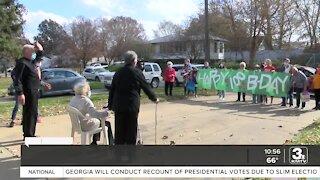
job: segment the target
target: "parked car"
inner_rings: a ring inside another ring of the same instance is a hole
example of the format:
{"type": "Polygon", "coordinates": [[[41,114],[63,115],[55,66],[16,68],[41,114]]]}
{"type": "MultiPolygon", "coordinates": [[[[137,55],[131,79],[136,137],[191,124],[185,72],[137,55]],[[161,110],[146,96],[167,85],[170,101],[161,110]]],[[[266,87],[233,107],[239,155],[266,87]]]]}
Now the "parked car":
{"type": "MultiPolygon", "coordinates": [[[[163,80],[162,76],[162,72],[161,68],[158,63],[145,62],[144,65],[144,69],[143,73],[145,77],[147,82],[151,85],[152,88],[157,88],[162,80],[163,80]]],[[[111,73],[106,73],[99,77],[104,84],[106,88],[108,88],[110,87],[115,73],[113,72],[109,72],[111,73]]]]}
{"type": "Polygon", "coordinates": [[[100,74],[99,78],[102,83],[103,83],[106,88],[109,88],[111,86],[114,74],[116,73],[114,72],[112,72],[108,71],[108,72],[101,74],[100,74]]]}
{"type": "MultiPolygon", "coordinates": [[[[184,67],[184,64],[174,64],[173,67],[175,69],[176,73],[175,85],[178,86],[183,83],[183,75],[182,77],[181,73],[184,67]]],[[[204,67],[204,65],[202,64],[192,64],[191,66],[197,67],[199,69],[203,69],[204,67]]]]}
{"type": "Polygon", "coordinates": [[[10,66],[12,67],[8,67],[7,70],[8,73],[12,72],[12,71],[14,68],[14,66],[10,66]]]}
{"type": "MultiPolygon", "coordinates": [[[[46,69],[42,71],[42,80],[47,83],[51,84],[52,88],[51,90],[46,90],[45,88],[41,87],[39,91],[40,98],[41,97],[51,95],[56,95],[71,94],[75,93],[73,89],[76,84],[83,81],[86,81],[86,79],[78,73],[68,69],[60,68],[54,68],[50,69],[46,69]]],[[[9,85],[11,86],[8,89],[8,94],[11,95],[15,95],[15,91],[13,85],[9,85]]]]}
{"type": "Polygon", "coordinates": [[[103,65],[99,63],[93,63],[88,66],[86,67],[102,67],[105,68],[103,67],[108,67],[108,65],[103,65]]]}
{"type": "MultiPolygon", "coordinates": [[[[297,68],[301,71],[307,76],[309,82],[310,81],[311,81],[310,77],[314,75],[316,73],[316,69],[312,67],[304,66],[297,66],[297,68]]],[[[310,88],[310,83],[308,83],[308,87],[307,88],[311,96],[314,96],[314,92],[313,91],[311,86],[310,88]]]]}
{"type": "Polygon", "coordinates": [[[85,68],[82,74],[87,80],[90,80],[101,81],[100,76],[104,74],[109,72],[109,71],[102,67],[88,67],[86,68],[85,68]]]}

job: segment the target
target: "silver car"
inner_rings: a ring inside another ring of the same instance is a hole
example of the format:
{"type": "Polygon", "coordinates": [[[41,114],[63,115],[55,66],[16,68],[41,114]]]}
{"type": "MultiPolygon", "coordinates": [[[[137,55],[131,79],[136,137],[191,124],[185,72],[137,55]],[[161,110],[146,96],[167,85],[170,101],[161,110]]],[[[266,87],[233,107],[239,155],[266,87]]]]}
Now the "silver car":
{"type": "Polygon", "coordinates": [[[74,92],[73,88],[77,83],[86,81],[86,79],[78,73],[74,71],[68,69],[60,68],[55,68],[51,69],[46,69],[42,71],[42,80],[47,83],[51,84],[52,88],[51,90],[46,90],[45,88],[41,88],[39,92],[40,96],[40,97],[50,95],[52,95],[73,94],[74,92]]]}

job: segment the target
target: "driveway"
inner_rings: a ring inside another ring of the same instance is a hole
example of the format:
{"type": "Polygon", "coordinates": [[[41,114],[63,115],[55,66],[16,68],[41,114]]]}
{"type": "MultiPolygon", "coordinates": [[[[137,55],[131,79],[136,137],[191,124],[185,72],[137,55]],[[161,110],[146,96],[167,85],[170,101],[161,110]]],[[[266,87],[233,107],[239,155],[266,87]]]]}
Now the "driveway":
{"type": "MultiPolygon", "coordinates": [[[[275,99],[275,105],[256,105],[249,102],[235,103],[236,95],[228,92],[225,101],[218,101],[217,97],[213,96],[194,99],[170,102],[166,102],[158,104],[158,144],[169,144],[171,140],[178,144],[217,144],[221,145],[226,144],[267,144],[280,145],[289,140],[300,130],[314,122],[319,116],[319,112],[310,111],[314,105],[313,101],[307,104],[306,110],[300,110],[292,108],[280,106],[280,99],[275,99]],[[163,140],[162,136],[168,136],[168,138],[163,140]]],[[[44,122],[37,125],[37,135],[44,137],[55,137],[70,136],[71,126],[68,115],[62,115],[58,116],[44,118],[44,122]]],[[[143,104],[141,108],[139,119],[140,127],[142,133],[144,144],[154,144],[155,104],[143,104]]],[[[0,127],[0,144],[10,150],[11,153],[20,156],[20,148],[22,137],[21,126],[16,126],[12,128],[3,127],[0,127]]],[[[109,119],[114,125],[114,118],[111,113],[109,119]]],[[[76,140],[79,144],[79,136],[76,140]]]]}

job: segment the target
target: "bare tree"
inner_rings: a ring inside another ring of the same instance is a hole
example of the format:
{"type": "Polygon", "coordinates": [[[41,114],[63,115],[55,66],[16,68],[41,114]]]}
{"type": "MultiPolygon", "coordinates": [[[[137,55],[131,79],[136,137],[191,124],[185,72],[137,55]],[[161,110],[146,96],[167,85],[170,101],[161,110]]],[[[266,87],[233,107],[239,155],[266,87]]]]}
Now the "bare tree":
{"type": "Polygon", "coordinates": [[[103,45],[102,46],[104,55],[110,59],[113,60],[121,57],[124,52],[132,48],[132,44],[136,44],[133,42],[140,42],[145,40],[146,38],[145,32],[143,26],[134,19],[128,17],[118,16],[120,17],[115,17],[109,20],[103,19],[100,22],[100,38],[102,38],[103,45]]]}
{"type": "Polygon", "coordinates": [[[109,54],[111,54],[111,50],[113,43],[111,40],[111,36],[112,34],[109,25],[110,24],[108,19],[104,18],[97,20],[97,25],[99,34],[99,38],[101,42],[101,50],[104,58],[107,63],[109,64],[109,60],[111,60],[109,54]]]}
{"type": "Polygon", "coordinates": [[[182,27],[170,21],[163,21],[159,23],[158,28],[157,30],[154,30],[154,36],[157,37],[162,37],[170,35],[174,35],[178,34],[182,32],[182,27]]]}
{"type": "Polygon", "coordinates": [[[296,7],[296,10],[303,23],[304,28],[306,33],[302,34],[301,38],[309,38],[310,45],[310,49],[316,49],[318,46],[319,25],[320,7],[320,1],[318,0],[294,0],[294,3],[296,7]]]}
{"type": "Polygon", "coordinates": [[[283,46],[286,41],[288,43],[290,48],[290,46],[291,38],[295,31],[300,25],[301,24],[299,20],[297,19],[297,15],[296,11],[294,7],[293,0],[289,0],[285,1],[281,1],[278,13],[275,16],[275,37],[279,49],[283,49],[283,46]]]}
{"type": "Polygon", "coordinates": [[[250,36],[249,61],[249,67],[253,67],[253,66],[255,59],[256,53],[259,47],[259,40],[263,34],[264,26],[265,28],[267,14],[264,7],[265,0],[251,0],[249,1],[237,1],[236,5],[240,10],[240,18],[242,18],[248,25],[249,32],[250,36]]]}
{"type": "Polygon", "coordinates": [[[77,59],[82,61],[83,68],[84,67],[85,67],[87,63],[87,62],[100,53],[100,47],[99,49],[100,44],[98,35],[97,28],[92,20],[88,19],[86,19],[83,17],[78,17],[77,19],[72,22],[70,26],[71,28],[71,37],[73,45],[72,50],[74,56],[78,58],[77,59]]]}

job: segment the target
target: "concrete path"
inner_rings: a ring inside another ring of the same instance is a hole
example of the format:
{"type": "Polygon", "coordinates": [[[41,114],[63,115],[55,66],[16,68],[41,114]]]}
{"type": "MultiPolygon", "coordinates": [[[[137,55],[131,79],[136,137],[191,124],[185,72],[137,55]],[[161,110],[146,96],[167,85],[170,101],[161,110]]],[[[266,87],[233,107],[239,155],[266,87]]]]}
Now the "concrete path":
{"type": "MultiPolygon", "coordinates": [[[[311,111],[314,104],[313,101],[307,104],[306,110],[302,110],[280,106],[280,99],[275,99],[274,105],[257,105],[250,102],[241,102],[237,103],[233,100],[237,99],[234,94],[227,94],[226,101],[218,101],[216,97],[203,97],[195,99],[161,103],[158,106],[158,138],[157,140],[158,144],[170,144],[171,140],[178,144],[283,144],[286,140],[290,140],[299,130],[313,123],[316,119],[320,117],[320,112],[311,111]],[[168,136],[168,139],[162,140],[162,136],[168,136]]],[[[44,118],[44,122],[37,125],[37,135],[44,137],[54,137],[70,136],[71,124],[68,115],[62,115],[58,116],[44,118]]],[[[139,117],[139,121],[144,143],[145,144],[154,144],[155,104],[146,104],[141,106],[141,112],[139,117]]],[[[0,127],[0,144],[8,149],[15,155],[20,156],[20,147],[22,140],[21,126],[17,126],[13,128],[0,127]]],[[[109,120],[114,124],[114,118],[111,113],[109,120]]],[[[79,143],[79,137],[75,140],[79,143]]]]}

